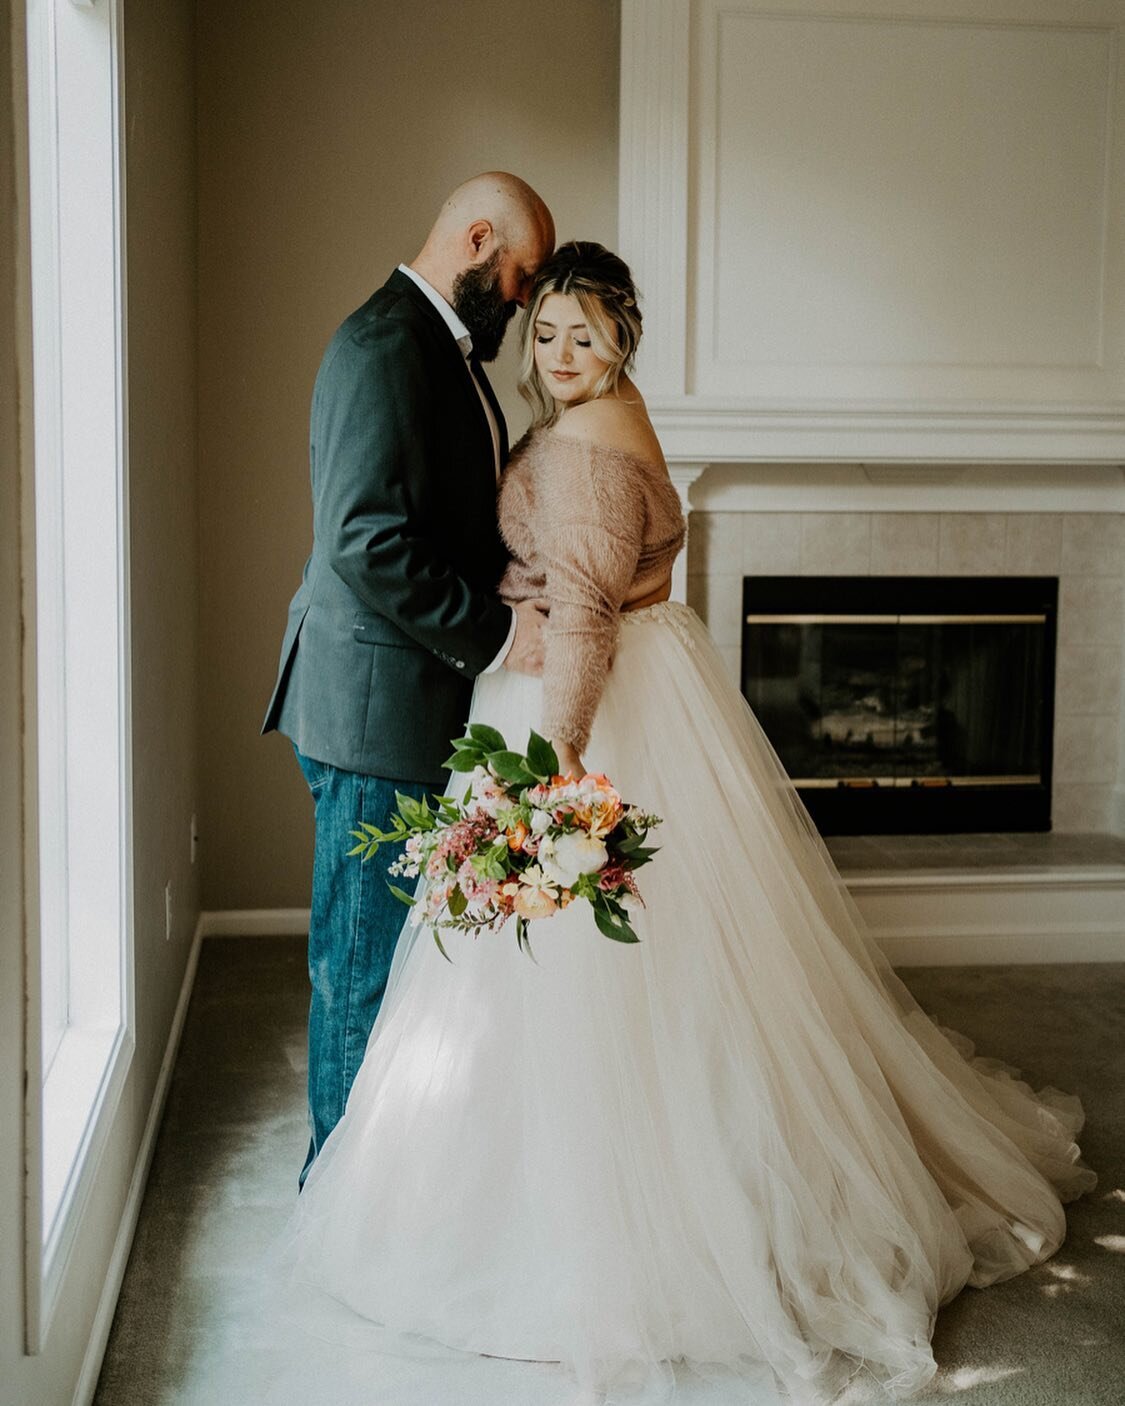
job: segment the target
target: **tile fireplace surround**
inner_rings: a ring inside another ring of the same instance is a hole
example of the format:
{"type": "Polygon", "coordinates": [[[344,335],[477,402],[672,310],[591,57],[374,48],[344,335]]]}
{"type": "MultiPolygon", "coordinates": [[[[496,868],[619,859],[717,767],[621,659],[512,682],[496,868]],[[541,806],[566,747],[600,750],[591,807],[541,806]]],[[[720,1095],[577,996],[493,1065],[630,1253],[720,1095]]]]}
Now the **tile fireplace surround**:
{"type": "MultiPolygon", "coordinates": [[[[722,505],[722,494],[712,491],[701,505],[693,493],[687,557],[687,600],[707,623],[736,682],[740,675],[742,579],[757,574],[846,575],[1057,575],[1060,582],[1054,747],[1053,827],[1056,832],[1125,832],[1125,511],[889,511],[756,509],[722,505]]],[[[744,489],[737,497],[749,498],[753,489],[744,489]]]]}

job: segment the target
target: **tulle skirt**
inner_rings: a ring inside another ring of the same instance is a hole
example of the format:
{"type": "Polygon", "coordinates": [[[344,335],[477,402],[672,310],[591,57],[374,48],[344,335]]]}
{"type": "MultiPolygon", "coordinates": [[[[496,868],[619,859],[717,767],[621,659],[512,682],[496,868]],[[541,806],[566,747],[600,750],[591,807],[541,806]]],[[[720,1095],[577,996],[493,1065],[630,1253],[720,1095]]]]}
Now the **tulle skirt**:
{"type": "MultiPolygon", "coordinates": [[[[663,816],[658,857],[638,875],[647,907],[635,916],[636,947],[600,937],[584,903],[530,928],[535,961],[517,951],[514,934],[446,934],[447,963],[426,931],[404,931],[386,998],[344,1116],[312,1170],[291,1229],[294,1276],[389,1329],[488,1356],[560,1363],[581,1386],[619,1398],[671,1395],[687,1368],[731,1401],[748,1401],[764,1370],[787,1399],[832,1400],[857,1372],[899,1397],[919,1389],[936,1371],[929,1345],[937,1309],[966,1285],[989,1286],[1053,1254],[1066,1233],[1062,1204],[1095,1185],[1074,1141],[1083,1119],[1077,1098],[1030,1087],[925,1016],[871,939],[808,814],[696,615],[668,602],[623,616],[619,648],[584,759],[634,802],[663,816]]],[[[472,711],[520,748],[540,715],[540,682],[502,671],[478,680],[472,711]]]]}

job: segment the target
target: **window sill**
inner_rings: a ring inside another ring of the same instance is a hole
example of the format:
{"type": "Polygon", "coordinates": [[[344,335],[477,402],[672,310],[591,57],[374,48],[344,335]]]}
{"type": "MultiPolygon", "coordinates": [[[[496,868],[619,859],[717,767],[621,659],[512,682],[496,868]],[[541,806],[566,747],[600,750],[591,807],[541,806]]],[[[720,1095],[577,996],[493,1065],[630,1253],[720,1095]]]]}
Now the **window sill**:
{"type": "Polygon", "coordinates": [[[121,1025],[111,1028],[69,1027],[62,1039],[43,1090],[42,1156],[43,1160],[43,1272],[39,1340],[46,1337],[71,1252],[132,1059],[134,1040],[121,1025]]]}

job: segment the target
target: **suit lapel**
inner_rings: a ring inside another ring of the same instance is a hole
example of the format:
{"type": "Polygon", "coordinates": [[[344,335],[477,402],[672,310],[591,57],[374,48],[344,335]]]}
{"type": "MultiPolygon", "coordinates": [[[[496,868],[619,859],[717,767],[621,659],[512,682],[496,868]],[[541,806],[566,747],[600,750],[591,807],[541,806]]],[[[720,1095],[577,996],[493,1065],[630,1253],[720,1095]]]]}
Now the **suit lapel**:
{"type": "Polygon", "coordinates": [[[471,359],[471,367],[479,382],[496,420],[499,440],[499,459],[501,472],[506,463],[509,449],[506,422],[498,400],[485,373],[481,362],[474,355],[471,359]]]}
{"type": "MultiPolygon", "coordinates": [[[[436,309],[418,286],[397,268],[391,275],[385,286],[406,297],[433,332],[435,344],[440,349],[442,370],[455,394],[463,397],[467,414],[478,427],[483,447],[481,463],[487,466],[489,484],[495,483],[492,437],[480,398],[473,384],[473,373],[460,347],[436,309]]],[[[502,469],[507,457],[507,433],[503,415],[487,378],[480,369],[480,363],[476,362],[481,386],[496,417],[500,443],[500,465],[502,469]]]]}

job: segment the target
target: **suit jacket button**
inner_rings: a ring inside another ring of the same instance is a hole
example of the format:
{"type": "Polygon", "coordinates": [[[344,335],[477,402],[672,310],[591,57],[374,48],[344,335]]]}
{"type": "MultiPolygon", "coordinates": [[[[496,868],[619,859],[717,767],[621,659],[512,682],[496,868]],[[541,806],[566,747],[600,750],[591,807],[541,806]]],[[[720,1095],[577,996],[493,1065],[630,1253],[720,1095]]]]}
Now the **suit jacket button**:
{"type": "Polygon", "coordinates": [[[459,669],[465,669],[465,662],[462,660],[455,660],[455,666],[459,669]]]}

